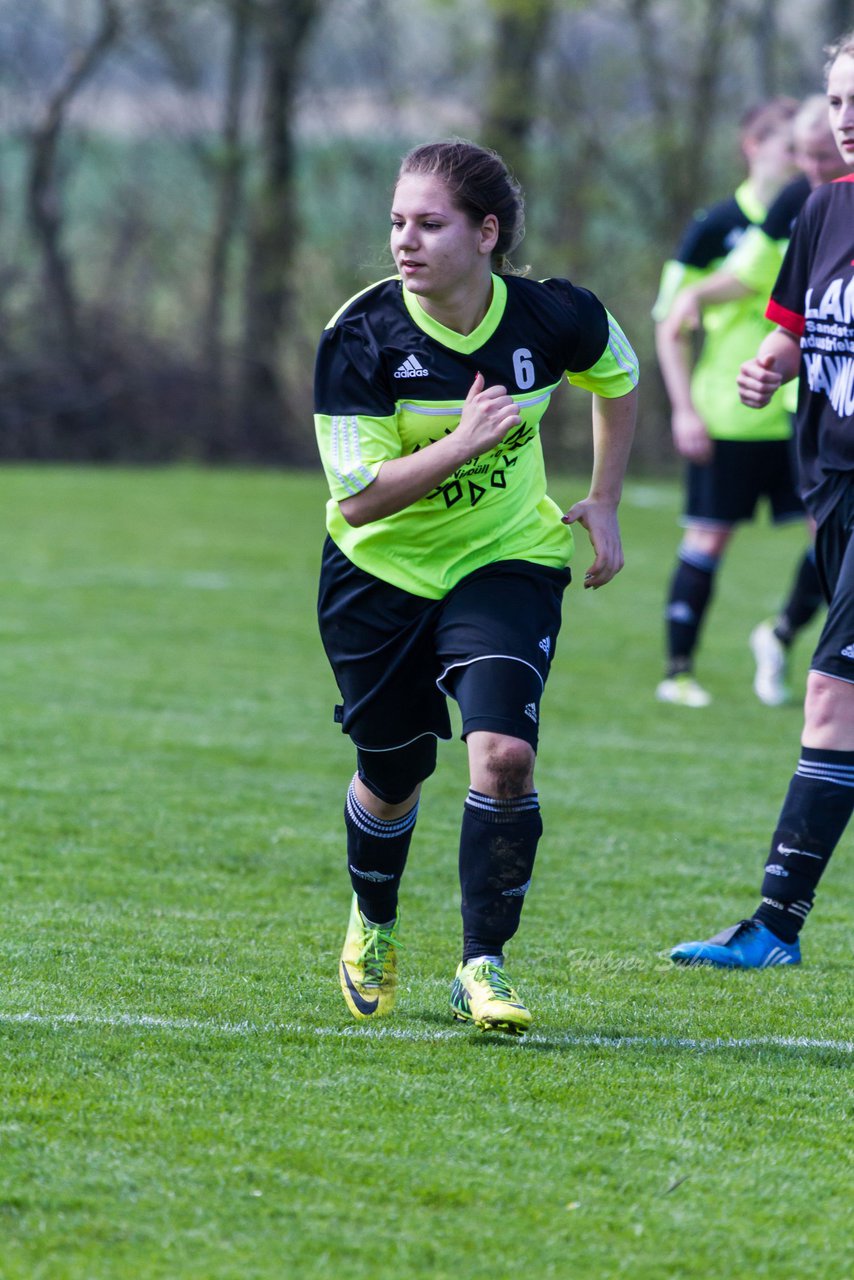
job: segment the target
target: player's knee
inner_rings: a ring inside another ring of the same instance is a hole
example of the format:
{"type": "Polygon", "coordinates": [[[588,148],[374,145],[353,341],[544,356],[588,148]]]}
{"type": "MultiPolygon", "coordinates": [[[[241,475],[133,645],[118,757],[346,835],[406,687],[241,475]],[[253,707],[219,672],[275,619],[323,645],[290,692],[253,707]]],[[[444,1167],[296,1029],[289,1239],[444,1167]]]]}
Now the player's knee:
{"type": "Polygon", "coordinates": [[[854,729],[854,685],[814,671],[809,673],[804,708],[805,717],[804,740],[806,745],[833,747],[838,735],[842,734],[847,740],[854,729]]]}
{"type": "Polygon", "coordinates": [[[475,741],[470,743],[472,785],[486,794],[501,798],[509,798],[526,794],[532,790],[535,753],[531,745],[520,739],[498,734],[481,733],[470,735],[475,741]]]}
{"type": "Polygon", "coordinates": [[[722,558],[732,534],[732,529],[728,527],[704,527],[690,526],[684,533],[680,546],[680,557],[690,562],[698,558],[707,560],[717,568],[717,562],[722,558]]]}

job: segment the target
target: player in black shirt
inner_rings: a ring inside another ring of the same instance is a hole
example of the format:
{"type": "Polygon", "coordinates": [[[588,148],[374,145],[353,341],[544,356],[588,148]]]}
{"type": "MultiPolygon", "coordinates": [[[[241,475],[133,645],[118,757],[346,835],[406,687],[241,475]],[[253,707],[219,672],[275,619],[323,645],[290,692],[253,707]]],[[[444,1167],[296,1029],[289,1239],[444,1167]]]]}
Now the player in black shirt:
{"type": "MultiPolygon", "coordinates": [[[[750,227],[718,269],[696,284],[681,290],[672,307],[666,323],[678,330],[699,328],[703,309],[755,294],[766,300],[774,284],[797,217],[812,190],[844,174],[847,167],[839,152],[827,116],[827,103],[824,94],[814,94],[803,101],[793,121],[794,158],[802,173],[785,186],[772,203],[761,226],[750,227]]],[[[750,635],[750,646],[756,662],[754,690],[758,698],[769,706],[783,705],[792,699],[786,678],[790,651],[798,634],[811,622],[823,604],[823,595],[815,566],[814,527],[810,519],[811,544],[800,558],[786,600],[776,617],[759,622],[750,635]]],[[[794,410],[794,397],[786,407],[794,410]]]]}
{"type": "Polygon", "coordinates": [[[799,933],[812,906],[817,885],[854,812],[854,30],[832,49],[827,74],[829,117],[839,150],[849,169],[849,174],[814,191],[800,214],[766,313],[779,326],[761,344],[756,357],[743,365],[738,378],[742,402],[753,408],[765,406],[783,383],[799,376],[799,392],[795,426],[803,498],[817,525],[816,563],[828,603],[828,614],[812,660],[807,685],[800,757],[777,822],[762,884],[760,905],[752,916],[707,941],[680,943],[670,954],[675,962],[743,969],[800,963],[799,933]]]}

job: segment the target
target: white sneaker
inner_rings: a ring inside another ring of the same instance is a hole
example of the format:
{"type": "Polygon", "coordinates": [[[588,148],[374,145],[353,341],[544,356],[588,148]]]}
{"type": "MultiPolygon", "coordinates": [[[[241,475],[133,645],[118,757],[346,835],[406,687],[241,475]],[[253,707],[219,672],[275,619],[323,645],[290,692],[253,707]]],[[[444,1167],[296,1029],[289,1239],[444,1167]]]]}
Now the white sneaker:
{"type": "Polygon", "coordinates": [[[664,679],[656,688],[656,699],[662,702],[689,707],[696,708],[708,706],[711,701],[711,695],[697,683],[694,677],[687,673],[683,673],[664,679]]]}
{"type": "Polygon", "coordinates": [[[756,670],[753,685],[755,694],[766,706],[781,706],[790,702],[792,696],[785,679],[787,668],[787,650],[774,633],[772,622],[767,620],[758,625],[750,635],[750,647],[756,663],[756,670]]]}

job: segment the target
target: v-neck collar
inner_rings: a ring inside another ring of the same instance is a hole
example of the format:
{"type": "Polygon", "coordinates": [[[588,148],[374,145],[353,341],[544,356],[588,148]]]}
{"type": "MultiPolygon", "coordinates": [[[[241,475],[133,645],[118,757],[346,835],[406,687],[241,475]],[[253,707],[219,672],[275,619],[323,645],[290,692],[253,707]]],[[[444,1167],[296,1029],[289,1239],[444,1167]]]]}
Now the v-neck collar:
{"type": "Polygon", "coordinates": [[[402,285],[403,300],[412,321],[427,334],[446,347],[464,354],[469,354],[484,345],[494,333],[503,316],[506,305],[507,293],[506,283],[502,277],[492,273],[492,298],[487,312],[476,328],[468,335],[461,334],[443,325],[428,314],[421,305],[416,295],[412,294],[402,285]]]}

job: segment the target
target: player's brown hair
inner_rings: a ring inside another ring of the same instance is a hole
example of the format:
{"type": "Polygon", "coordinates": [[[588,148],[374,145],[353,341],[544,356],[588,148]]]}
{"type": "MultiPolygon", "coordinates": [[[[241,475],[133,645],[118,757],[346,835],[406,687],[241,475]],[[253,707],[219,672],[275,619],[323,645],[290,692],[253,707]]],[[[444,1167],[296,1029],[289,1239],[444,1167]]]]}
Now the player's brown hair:
{"type": "Polygon", "coordinates": [[[498,239],[492,254],[492,267],[497,273],[511,274],[515,271],[509,261],[509,255],[520,243],[524,235],[524,197],[520,186],[501,157],[494,151],[463,139],[454,139],[416,146],[401,161],[397,179],[410,174],[433,176],[445,183],[454,205],[479,225],[488,214],[494,215],[499,225],[498,239]]]}
{"type": "Polygon", "coordinates": [[[745,112],[739,123],[740,136],[742,143],[748,139],[761,142],[792,121],[796,115],[800,105],[797,99],[784,95],[780,95],[755,105],[745,112]]]}

